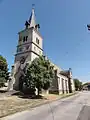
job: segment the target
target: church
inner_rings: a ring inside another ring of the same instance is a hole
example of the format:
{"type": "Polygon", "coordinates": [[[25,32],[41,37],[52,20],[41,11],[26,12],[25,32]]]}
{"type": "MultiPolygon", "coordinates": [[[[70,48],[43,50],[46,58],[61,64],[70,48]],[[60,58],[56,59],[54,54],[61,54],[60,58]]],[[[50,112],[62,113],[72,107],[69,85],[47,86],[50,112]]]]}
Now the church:
{"type": "MultiPolygon", "coordinates": [[[[12,81],[12,85],[11,89],[20,90],[21,79],[21,75],[25,74],[24,73],[24,70],[25,66],[29,64],[37,57],[39,57],[39,56],[44,54],[43,47],[43,39],[39,31],[40,27],[40,25],[36,23],[35,12],[34,8],[32,8],[31,16],[30,17],[28,21],[26,21],[25,25],[25,29],[19,32],[18,35],[19,35],[18,44],[16,50],[14,65],[12,66],[11,75],[12,81]]],[[[55,74],[55,81],[54,79],[51,88],[50,86],[49,92],[52,93],[56,93],[61,94],[74,92],[75,90],[74,84],[72,76],[72,72],[71,69],[66,70],[66,71],[61,69],[57,66],[51,62],[51,66],[52,65],[54,66],[55,74]]]]}

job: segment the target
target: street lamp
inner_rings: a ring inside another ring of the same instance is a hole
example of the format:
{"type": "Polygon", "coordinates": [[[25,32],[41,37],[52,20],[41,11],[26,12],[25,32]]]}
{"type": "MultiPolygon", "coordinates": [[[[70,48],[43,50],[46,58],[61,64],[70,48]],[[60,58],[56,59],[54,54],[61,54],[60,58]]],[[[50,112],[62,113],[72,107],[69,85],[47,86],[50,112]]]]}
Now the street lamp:
{"type": "Polygon", "coordinates": [[[90,32],[90,24],[88,24],[87,27],[90,32]]]}

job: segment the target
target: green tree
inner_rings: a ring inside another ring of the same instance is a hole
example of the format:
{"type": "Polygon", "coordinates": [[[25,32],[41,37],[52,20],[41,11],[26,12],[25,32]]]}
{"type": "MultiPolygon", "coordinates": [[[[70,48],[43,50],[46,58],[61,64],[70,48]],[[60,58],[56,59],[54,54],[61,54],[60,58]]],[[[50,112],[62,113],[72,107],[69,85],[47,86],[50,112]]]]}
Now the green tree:
{"type": "Polygon", "coordinates": [[[83,89],[82,88],[82,81],[81,83],[78,79],[74,79],[74,82],[76,91],[79,90],[83,89]]]}
{"type": "Polygon", "coordinates": [[[0,87],[3,87],[5,82],[9,79],[9,75],[7,62],[5,58],[0,55],[0,87]]]}
{"type": "Polygon", "coordinates": [[[38,90],[38,96],[40,93],[41,89],[45,89],[46,90],[49,88],[51,83],[54,78],[54,73],[53,66],[51,66],[49,60],[46,60],[44,56],[40,56],[39,58],[34,59],[30,65],[28,66],[25,78],[24,77],[24,82],[27,87],[33,89],[34,91],[36,87],[38,90]]]}

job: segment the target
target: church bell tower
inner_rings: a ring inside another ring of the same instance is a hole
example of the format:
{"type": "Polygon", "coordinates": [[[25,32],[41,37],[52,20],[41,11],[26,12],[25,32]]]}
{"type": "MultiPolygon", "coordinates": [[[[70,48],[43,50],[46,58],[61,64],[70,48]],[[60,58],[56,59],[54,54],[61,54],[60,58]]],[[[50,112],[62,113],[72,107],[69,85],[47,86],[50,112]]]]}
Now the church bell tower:
{"type": "Polygon", "coordinates": [[[14,81],[15,81],[14,85],[14,89],[19,90],[20,78],[21,75],[24,67],[25,67],[26,63],[31,63],[31,61],[33,61],[36,57],[40,57],[38,56],[43,55],[43,40],[41,36],[39,31],[40,25],[36,23],[35,11],[33,7],[32,10],[31,15],[29,19],[29,20],[25,22],[25,29],[19,32],[18,34],[19,36],[17,48],[15,56],[15,60],[13,72],[14,81]]]}
{"type": "Polygon", "coordinates": [[[42,42],[43,42],[42,38],[39,32],[40,25],[36,23],[35,12],[33,7],[32,10],[31,15],[28,21],[26,21],[25,25],[25,29],[19,32],[18,35],[19,33],[19,38],[18,42],[17,51],[15,57],[15,62],[20,61],[22,57],[23,58],[27,58],[27,62],[32,61],[37,57],[38,57],[38,56],[43,54],[42,42]]]}

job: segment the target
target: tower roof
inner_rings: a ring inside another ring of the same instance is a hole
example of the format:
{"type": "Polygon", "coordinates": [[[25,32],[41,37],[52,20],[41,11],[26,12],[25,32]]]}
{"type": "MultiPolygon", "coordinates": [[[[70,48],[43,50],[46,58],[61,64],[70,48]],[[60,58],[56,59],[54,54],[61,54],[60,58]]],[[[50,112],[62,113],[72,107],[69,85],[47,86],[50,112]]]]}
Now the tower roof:
{"type": "Polygon", "coordinates": [[[29,22],[30,26],[28,27],[32,28],[30,27],[34,27],[38,24],[36,24],[35,12],[34,8],[32,8],[31,17],[30,15],[29,22]]]}

